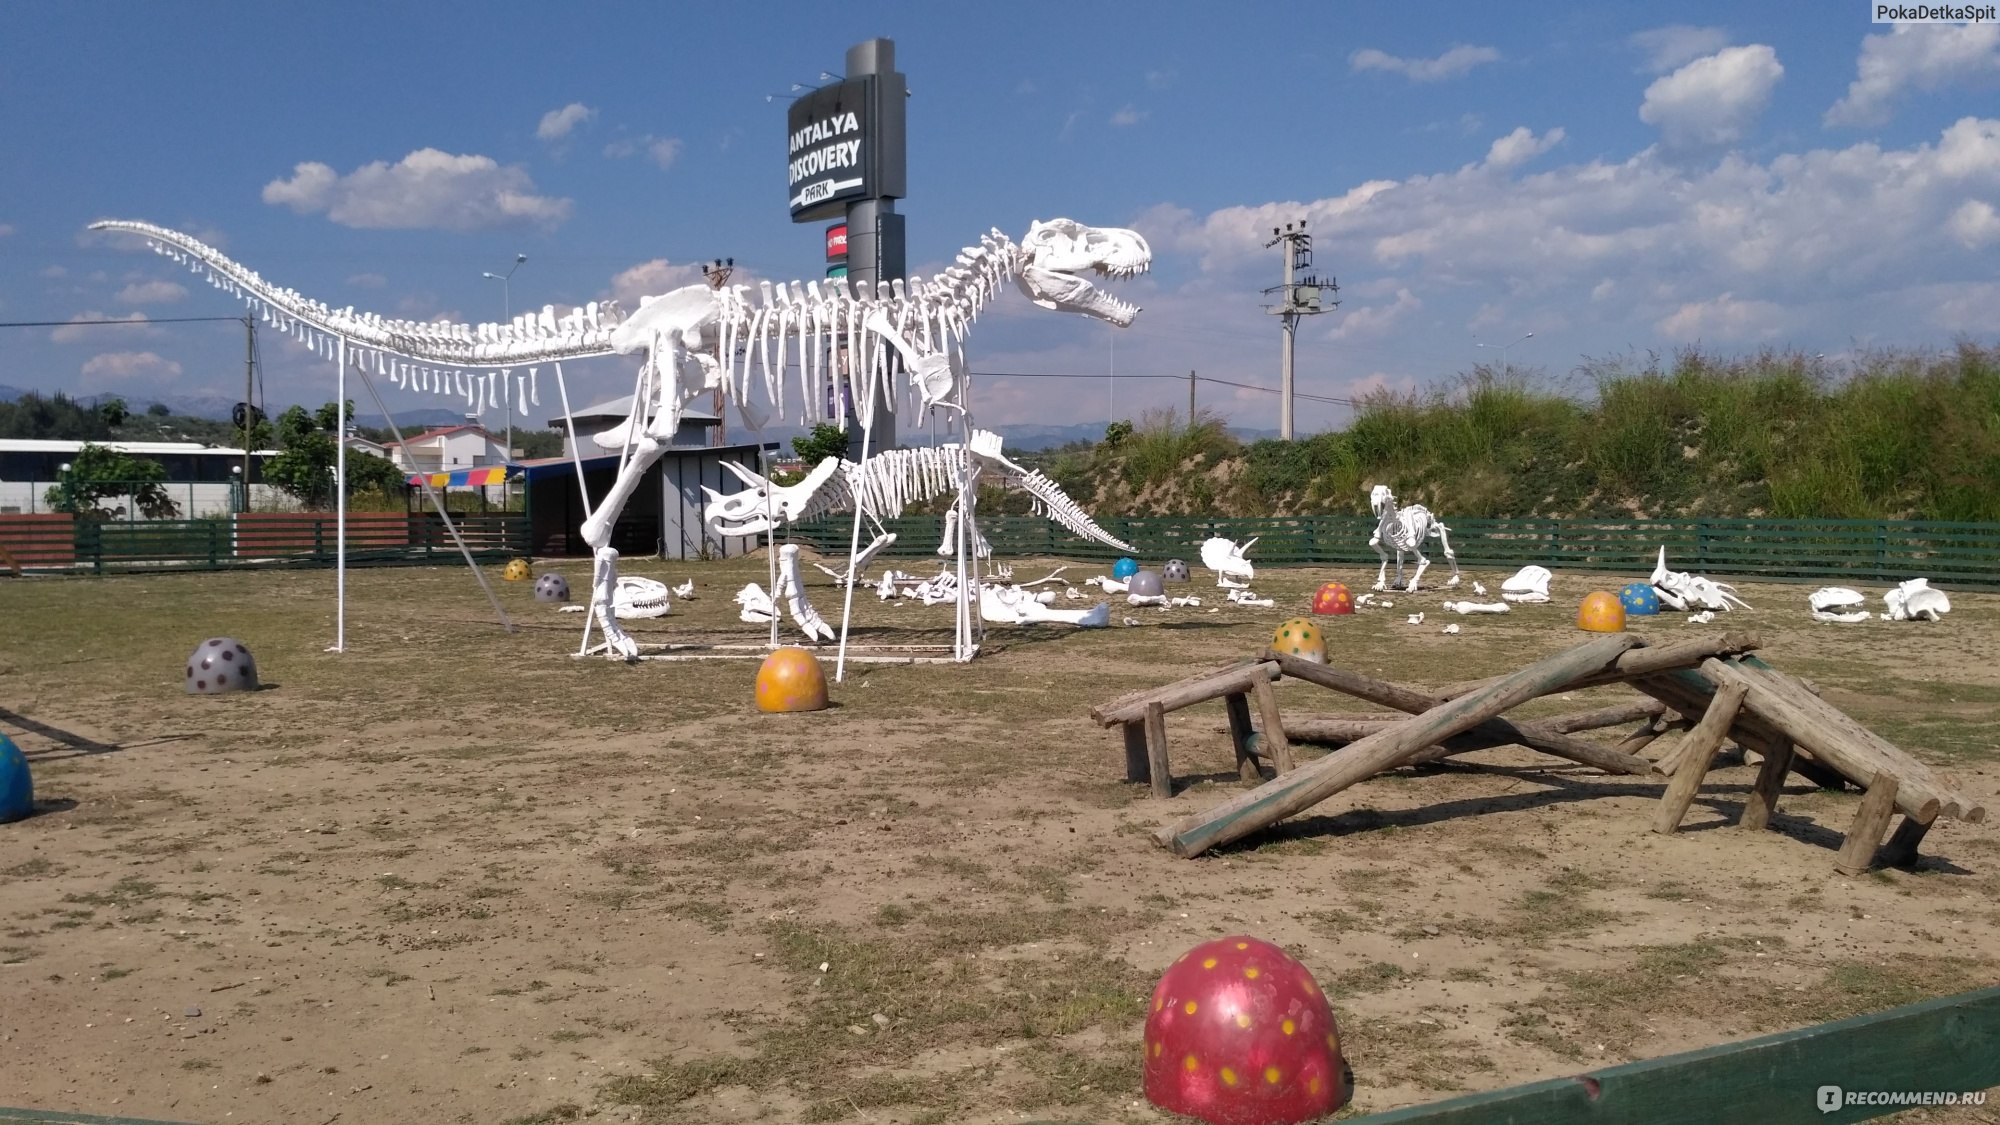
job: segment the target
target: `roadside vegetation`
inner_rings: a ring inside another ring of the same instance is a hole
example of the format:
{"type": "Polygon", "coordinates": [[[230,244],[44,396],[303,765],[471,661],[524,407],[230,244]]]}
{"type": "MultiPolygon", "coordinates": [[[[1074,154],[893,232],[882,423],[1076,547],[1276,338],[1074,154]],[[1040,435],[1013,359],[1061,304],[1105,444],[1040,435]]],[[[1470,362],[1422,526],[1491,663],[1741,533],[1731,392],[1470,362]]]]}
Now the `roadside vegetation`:
{"type": "Polygon", "coordinates": [[[2000,520],[2000,348],[1967,343],[1946,352],[1873,353],[1840,370],[1804,354],[1769,352],[1729,360],[1689,349],[1670,360],[1587,362],[1564,385],[1514,369],[1477,368],[1453,386],[1425,394],[1377,393],[1362,401],[1349,428],[1292,442],[1236,440],[1216,416],[1162,411],[1110,426],[1104,441],[1037,457],[1041,467],[1097,515],[1366,514],[1368,488],[1389,482],[1402,503],[1421,502],[1460,517],[1744,516],[2000,520]]]}

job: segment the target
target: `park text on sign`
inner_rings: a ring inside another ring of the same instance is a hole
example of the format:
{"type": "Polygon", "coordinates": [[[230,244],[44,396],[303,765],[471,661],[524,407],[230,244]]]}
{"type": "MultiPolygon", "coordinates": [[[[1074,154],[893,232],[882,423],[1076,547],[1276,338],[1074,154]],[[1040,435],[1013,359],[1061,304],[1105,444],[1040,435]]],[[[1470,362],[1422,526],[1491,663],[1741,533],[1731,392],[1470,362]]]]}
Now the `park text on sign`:
{"type": "Polygon", "coordinates": [[[865,76],[822,88],[796,100],[789,111],[788,176],[789,206],[795,222],[841,214],[848,200],[869,197],[874,174],[869,100],[873,79],[865,76]]]}

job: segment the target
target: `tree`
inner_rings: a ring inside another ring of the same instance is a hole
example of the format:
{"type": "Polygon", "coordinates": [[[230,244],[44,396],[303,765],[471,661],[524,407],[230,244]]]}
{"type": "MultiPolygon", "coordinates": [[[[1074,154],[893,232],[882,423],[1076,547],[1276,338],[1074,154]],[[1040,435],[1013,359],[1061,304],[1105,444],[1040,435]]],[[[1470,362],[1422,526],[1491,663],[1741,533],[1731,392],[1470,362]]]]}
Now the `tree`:
{"type": "Polygon", "coordinates": [[[1134,425],[1129,421],[1118,421],[1107,424],[1104,440],[1105,445],[1114,449],[1119,447],[1135,433],[1134,425]]]}
{"type": "Polygon", "coordinates": [[[829,423],[821,423],[814,426],[810,434],[792,438],[792,444],[795,452],[809,469],[830,457],[840,458],[846,455],[849,445],[848,433],[839,426],[829,423]]]}
{"type": "Polygon", "coordinates": [[[13,403],[0,403],[0,438],[15,438],[98,441],[110,438],[110,428],[98,412],[82,406],[60,391],[47,398],[31,391],[13,403]]]}
{"type": "Polygon", "coordinates": [[[99,401],[96,410],[98,415],[109,429],[117,429],[125,424],[130,415],[129,408],[122,398],[115,396],[99,401]]]}
{"type": "Polygon", "coordinates": [[[171,417],[172,410],[164,403],[155,402],[149,405],[146,410],[146,415],[156,418],[162,418],[171,417]]]}
{"type": "Polygon", "coordinates": [[[115,513],[98,508],[98,502],[106,497],[130,495],[141,514],[149,518],[175,518],[181,511],[163,486],[168,473],[158,461],[136,457],[87,441],[75,456],[57,484],[48,489],[44,499],[56,510],[87,518],[110,519],[115,513]]]}
{"type": "Polygon", "coordinates": [[[563,433],[556,429],[524,430],[516,428],[515,441],[524,459],[535,459],[561,456],[563,449],[563,433]]]}
{"type": "MultiPolygon", "coordinates": [[[[298,405],[288,409],[277,419],[276,436],[281,452],[265,461],[262,471],[264,480],[291,494],[309,509],[323,509],[333,504],[338,450],[335,436],[342,420],[340,405],[329,403],[310,413],[298,405]]],[[[403,473],[388,460],[351,448],[347,455],[348,495],[371,490],[386,492],[404,481],[403,473]]],[[[354,403],[346,403],[346,417],[353,418],[354,403]]]]}

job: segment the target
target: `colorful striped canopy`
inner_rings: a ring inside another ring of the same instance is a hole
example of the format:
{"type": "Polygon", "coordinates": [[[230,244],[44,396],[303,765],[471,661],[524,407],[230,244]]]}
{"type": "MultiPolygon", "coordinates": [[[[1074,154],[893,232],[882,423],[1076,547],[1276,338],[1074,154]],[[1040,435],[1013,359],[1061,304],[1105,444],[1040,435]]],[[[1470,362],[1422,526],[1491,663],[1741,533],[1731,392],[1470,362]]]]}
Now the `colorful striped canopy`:
{"type": "Polygon", "coordinates": [[[411,486],[419,486],[426,477],[432,488],[473,487],[504,483],[506,476],[506,466],[491,466],[449,472],[409,475],[405,482],[411,486]]]}

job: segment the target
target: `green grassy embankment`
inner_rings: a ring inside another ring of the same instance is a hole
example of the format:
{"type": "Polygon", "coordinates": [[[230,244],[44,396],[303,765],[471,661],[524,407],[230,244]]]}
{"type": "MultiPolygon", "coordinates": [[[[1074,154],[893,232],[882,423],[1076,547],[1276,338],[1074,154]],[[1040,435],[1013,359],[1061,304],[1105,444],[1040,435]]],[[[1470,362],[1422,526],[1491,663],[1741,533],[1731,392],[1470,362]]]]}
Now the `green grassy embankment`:
{"type": "MultiPolygon", "coordinates": [[[[1943,353],[1874,353],[1839,371],[1801,353],[1767,353],[1727,360],[1689,350],[1666,366],[1601,362],[1578,370],[1590,391],[1574,394],[1515,373],[1478,368],[1451,389],[1423,395],[1378,394],[1362,401],[1349,428],[1293,442],[1238,442],[1217,417],[1199,413],[1191,426],[1175,412],[1151,413],[1132,426],[1113,426],[1107,441],[1038,456],[1040,465],[1096,515],[1366,514],[1370,485],[1389,482],[1401,503],[1420,502],[1461,517],[1746,516],[2000,520],[2000,349],[1967,342],[1943,353]]],[[[1019,494],[988,500],[1007,512],[1021,506],[1019,494]]]]}

